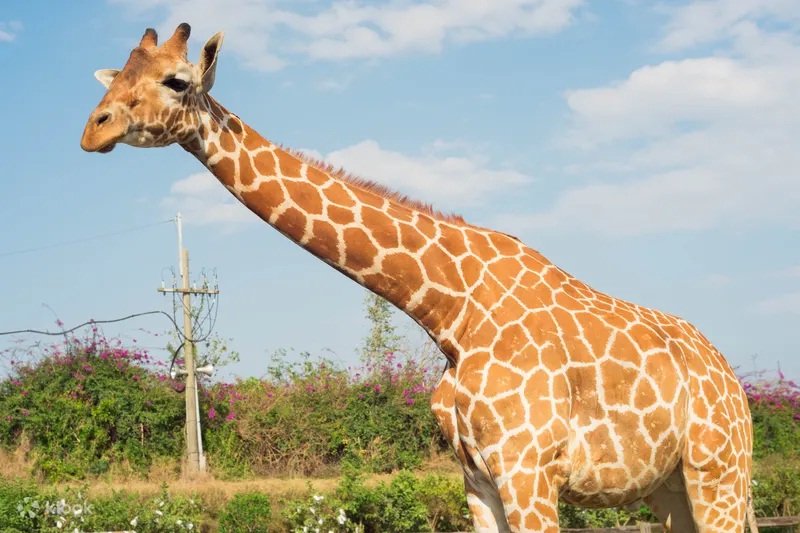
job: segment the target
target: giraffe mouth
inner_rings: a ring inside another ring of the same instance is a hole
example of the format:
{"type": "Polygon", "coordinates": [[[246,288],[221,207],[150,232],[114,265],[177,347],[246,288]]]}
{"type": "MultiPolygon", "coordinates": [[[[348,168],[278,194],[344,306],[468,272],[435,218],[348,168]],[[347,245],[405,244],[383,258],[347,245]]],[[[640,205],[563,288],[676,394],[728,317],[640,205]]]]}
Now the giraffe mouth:
{"type": "Polygon", "coordinates": [[[116,142],[111,142],[97,149],[97,152],[105,154],[110,152],[115,148],[116,144],[116,142]]]}

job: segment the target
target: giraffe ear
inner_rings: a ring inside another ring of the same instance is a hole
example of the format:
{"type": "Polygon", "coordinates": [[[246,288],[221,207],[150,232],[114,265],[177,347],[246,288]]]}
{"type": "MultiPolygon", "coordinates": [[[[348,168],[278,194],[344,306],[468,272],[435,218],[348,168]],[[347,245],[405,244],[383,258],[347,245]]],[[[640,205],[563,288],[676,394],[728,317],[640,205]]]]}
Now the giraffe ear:
{"type": "Polygon", "coordinates": [[[114,69],[102,69],[97,71],[93,74],[97,80],[107,88],[108,88],[116,76],[119,74],[120,70],[114,69]]]}
{"type": "Polygon", "coordinates": [[[199,67],[201,78],[201,84],[199,88],[199,92],[208,93],[213,86],[215,79],[215,74],[217,62],[217,57],[219,53],[223,39],[223,32],[218,32],[209,39],[204,46],[200,56],[199,67]]]}

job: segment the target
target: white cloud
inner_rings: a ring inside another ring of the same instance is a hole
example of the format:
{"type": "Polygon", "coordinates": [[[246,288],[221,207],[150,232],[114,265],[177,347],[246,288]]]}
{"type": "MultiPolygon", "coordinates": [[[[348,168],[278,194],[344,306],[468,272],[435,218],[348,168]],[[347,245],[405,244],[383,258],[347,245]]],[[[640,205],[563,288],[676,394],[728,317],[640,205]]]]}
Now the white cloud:
{"type": "Polygon", "coordinates": [[[661,46],[668,50],[679,50],[715,41],[732,35],[755,22],[768,22],[776,20],[783,23],[795,23],[800,21],[800,4],[795,0],[707,0],[690,2],[667,12],[671,14],[661,46]]]}
{"type": "Polygon", "coordinates": [[[582,0],[430,0],[425,2],[409,3],[377,2],[373,3],[339,2],[327,10],[310,17],[294,15],[287,19],[287,23],[296,30],[314,38],[305,48],[310,57],[325,59],[369,58],[387,56],[409,51],[438,52],[448,43],[465,43],[492,40],[515,34],[530,35],[554,32],[562,29],[572,22],[574,11],[582,4],[582,0]]]}
{"type": "Polygon", "coordinates": [[[4,22],[0,21],[0,43],[5,42],[11,42],[15,40],[17,35],[22,29],[22,23],[18,21],[4,22]]]}
{"type": "Polygon", "coordinates": [[[788,88],[784,82],[785,73],[771,69],[746,66],[732,59],[721,56],[664,62],[654,66],[645,66],[635,71],[623,82],[599,88],[569,91],[565,96],[575,122],[572,139],[576,143],[597,144],[643,136],[661,136],[688,122],[735,120],[744,112],[764,112],[787,96],[780,89],[788,88]]]}
{"type": "MultiPolygon", "coordinates": [[[[625,79],[605,86],[566,92],[566,100],[572,115],[570,128],[558,145],[570,150],[570,175],[591,176],[594,181],[573,186],[562,193],[546,211],[530,215],[507,215],[500,222],[532,228],[589,232],[615,236],[775,224],[783,227],[800,225],[800,181],[797,177],[800,159],[800,44],[793,35],[778,29],[767,30],[758,26],[758,18],[747,13],[737,18],[737,30],[724,34],[726,46],[712,56],[676,59],[638,68],[625,79]]],[[[794,20],[796,10],[784,2],[768,2],[773,17],[787,9],[784,25],[794,20]]],[[[731,26],[724,23],[721,30],[707,21],[708,26],[691,34],[708,39],[731,26]]],[[[669,28],[676,27],[688,12],[677,8],[669,28]]],[[[755,2],[733,1],[724,5],[754,6],[755,2]]],[[[715,4],[719,2],[699,2],[686,7],[715,4]]]]}
{"type": "Polygon", "coordinates": [[[205,38],[224,28],[226,32],[226,46],[241,58],[245,66],[265,70],[280,69],[294,55],[323,60],[385,57],[408,52],[438,52],[445,46],[498,39],[512,35],[532,36],[556,32],[568,26],[584,0],[431,0],[412,2],[342,0],[319,8],[316,3],[301,3],[285,0],[230,0],[226,2],[207,0],[110,0],[140,15],[158,8],[168,13],[158,29],[170,33],[181,21],[190,20],[193,27],[193,35],[205,38]]]}
{"type": "MultiPolygon", "coordinates": [[[[431,149],[423,149],[421,155],[413,156],[385,149],[373,140],[367,140],[324,155],[313,149],[301,150],[310,156],[326,161],[355,175],[381,183],[419,200],[432,203],[438,209],[445,211],[465,206],[478,204],[490,194],[528,183],[530,178],[513,170],[490,168],[485,158],[444,155],[438,154],[458,145],[437,140],[431,149]]],[[[193,174],[172,184],[169,196],[162,200],[162,207],[170,213],[181,211],[187,224],[204,225],[218,225],[227,228],[257,219],[242,205],[208,172],[193,174]]]]}
{"type": "Polygon", "coordinates": [[[227,231],[242,223],[255,220],[255,216],[227,191],[211,173],[205,172],[191,175],[186,178],[174,182],[170,188],[170,194],[161,201],[162,208],[172,214],[180,210],[186,224],[198,226],[213,225],[227,231]]]}
{"type": "MultiPolygon", "coordinates": [[[[192,27],[192,41],[200,45],[215,33],[221,30],[225,32],[223,48],[235,54],[245,67],[257,70],[270,71],[282,68],[285,64],[284,60],[277,56],[272,36],[278,21],[276,16],[281,13],[274,10],[278,2],[274,0],[229,0],[222,2],[215,0],[109,0],[110,3],[120,5],[138,18],[153,11],[167,13],[156,26],[161,41],[171,35],[180,22],[189,22],[192,27]]],[[[197,62],[197,56],[189,59],[197,62]]]]}
{"type": "MultiPolygon", "coordinates": [[[[478,204],[489,194],[531,182],[529,177],[510,169],[495,169],[487,167],[488,159],[479,157],[439,156],[436,149],[427,151],[419,156],[408,156],[398,152],[385,149],[373,140],[366,140],[349,147],[329,153],[323,158],[332,164],[346,169],[353,174],[377,181],[422,201],[429,202],[445,211],[454,208],[478,204]]],[[[450,145],[439,140],[437,149],[450,145]]]]}
{"type": "Polygon", "coordinates": [[[756,311],[765,314],[800,314],[800,292],[791,292],[770,298],[762,301],[756,304],[756,311]]]}

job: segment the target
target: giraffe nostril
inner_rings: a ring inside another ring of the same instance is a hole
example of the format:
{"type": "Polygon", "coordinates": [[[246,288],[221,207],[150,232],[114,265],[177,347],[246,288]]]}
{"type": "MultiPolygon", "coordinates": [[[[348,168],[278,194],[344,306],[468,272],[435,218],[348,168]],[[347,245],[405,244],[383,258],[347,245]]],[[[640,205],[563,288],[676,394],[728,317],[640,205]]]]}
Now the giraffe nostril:
{"type": "Polygon", "coordinates": [[[95,123],[98,127],[108,121],[111,117],[111,113],[109,112],[105,112],[101,114],[95,119],[95,123]]]}

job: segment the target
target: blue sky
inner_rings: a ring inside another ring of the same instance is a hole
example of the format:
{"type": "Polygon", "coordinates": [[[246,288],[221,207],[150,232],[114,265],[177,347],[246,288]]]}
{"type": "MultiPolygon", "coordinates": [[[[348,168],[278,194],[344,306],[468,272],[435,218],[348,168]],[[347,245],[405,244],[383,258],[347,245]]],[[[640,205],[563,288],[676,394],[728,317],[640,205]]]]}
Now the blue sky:
{"type": "MultiPolygon", "coordinates": [[[[800,377],[800,178],[800,4],[792,0],[721,0],[681,2],[546,0],[305,1],[259,0],[115,0],[53,4],[44,18],[34,3],[0,3],[0,92],[5,118],[0,134],[3,194],[0,198],[0,330],[52,327],[56,315],[68,325],[171,306],[155,289],[177,260],[175,230],[169,222],[101,239],[27,253],[9,253],[151,224],[183,212],[193,274],[216,268],[222,285],[216,331],[242,354],[242,361],[225,374],[262,375],[272,352],[283,347],[325,355],[351,365],[368,326],[362,306],[365,291],[254,218],[180,148],[140,150],[122,145],[109,155],[82,153],[78,143],[85,121],[104,91],[92,74],[98,68],[120,68],[148,25],[167,36],[180,21],[191,23],[190,58],[197,60],[200,45],[216,31],[226,31],[213,95],[272,141],[305,150],[482,225],[513,233],[566,270],[606,293],[679,315],[695,323],[736,366],[775,369],[800,377]]],[[[165,331],[170,325],[159,317],[105,327],[105,331],[157,349],[162,341],[139,330],[165,331]]],[[[410,320],[397,316],[398,325],[416,344],[423,338],[410,320]]]]}

